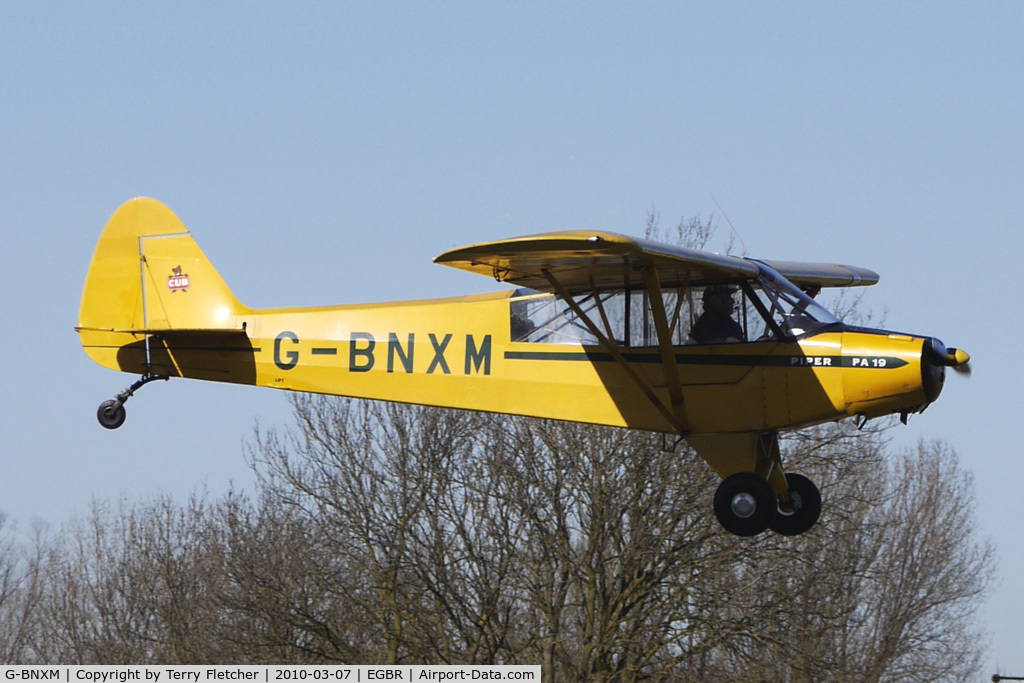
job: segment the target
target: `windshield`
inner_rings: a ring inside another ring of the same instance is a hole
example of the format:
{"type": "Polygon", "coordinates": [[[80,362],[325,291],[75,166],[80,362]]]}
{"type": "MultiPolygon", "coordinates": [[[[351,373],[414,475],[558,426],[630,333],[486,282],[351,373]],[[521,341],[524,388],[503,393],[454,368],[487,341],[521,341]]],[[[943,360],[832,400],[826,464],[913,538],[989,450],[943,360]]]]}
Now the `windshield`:
{"type": "Polygon", "coordinates": [[[758,289],[748,292],[762,316],[772,324],[784,337],[799,337],[814,331],[840,322],[836,317],[767,265],[757,262],[761,272],[757,280],[758,289]]]}

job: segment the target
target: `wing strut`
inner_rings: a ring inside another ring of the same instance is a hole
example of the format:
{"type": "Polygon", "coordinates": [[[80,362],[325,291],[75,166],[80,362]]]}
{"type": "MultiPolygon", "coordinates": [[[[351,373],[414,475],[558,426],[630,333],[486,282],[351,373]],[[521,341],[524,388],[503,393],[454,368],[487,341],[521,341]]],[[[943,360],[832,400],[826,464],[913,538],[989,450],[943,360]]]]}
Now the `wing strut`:
{"type": "MultiPolygon", "coordinates": [[[[662,359],[663,370],[672,405],[672,410],[678,421],[684,425],[687,421],[679,369],[672,344],[672,335],[665,308],[660,281],[657,271],[653,268],[643,268],[643,274],[648,293],[648,297],[659,343],[659,349],[662,359]]],[[[677,305],[674,317],[678,316],[680,306],[677,305]]],[[[683,289],[678,300],[682,300],[683,289]]]]}
{"type": "MultiPolygon", "coordinates": [[[[666,376],[674,370],[674,380],[668,380],[672,409],[666,406],[656,393],[654,389],[636,369],[633,365],[627,362],[612,339],[586,314],[560,282],[546,268],[540,271],[556,293],[584,323],[602,346],[622,368],[652,404],[678,433],[687,434],[685,415],[683,409],[682,395],[675,358],[671,351],[671,337],[667,322],[659,288],[652,293],[651,300],[657,299],[658,307],[661,312],[661,324],[657,322],[659,314],[655,314],[660,345],[668,348],[672,368],[671,372],[664,358],[666,354],[663,350],[663,362],[666,366],[666,376]]],[[[606,326],[609,322],[600,304],[599,311],[606,326]]],[[[654,283],[658,282],[655,275],[654,283]]]]}

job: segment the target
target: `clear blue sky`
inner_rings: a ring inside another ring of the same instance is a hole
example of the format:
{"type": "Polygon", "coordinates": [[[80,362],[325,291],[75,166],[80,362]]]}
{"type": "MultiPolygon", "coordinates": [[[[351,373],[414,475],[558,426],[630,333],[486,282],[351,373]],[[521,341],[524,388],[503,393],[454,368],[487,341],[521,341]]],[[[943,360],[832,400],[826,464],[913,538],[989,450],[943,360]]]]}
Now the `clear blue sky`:
{"type": "Polygon", "coordinates": [[[0,507],[25,526],[35,517],[57,525],[86,510],[91,497],[141,499],[163,490],[181,498],[202,483],[215,495],[250,481],[242,450],[255,422],[283,425],[289,417],[284,393],[178,381],[146,388],[128,407],[128,423],[115,433],[96,425],[94,408],[133,380],[90,363],[73,333],[82,283],[98,233],[116,206],[136,195],[154,196],[175,209],[242,301],[251,306],[348,303],[489,291],[497,284],[429,263],[449,247],[537,231],[591,228],[639,234],[652,206],[668,227],[682,216],[719,214],[717,199],[753,257],[851,262],[882,273],[864,301],[892,328],[935,335],[975,356],[973,379],[951,377],[940,401],[897,433],[901,444],[934,437],[950,442],[976,477],[980,528],[1000,549],[1002,582],[984,614],[994,640],[987,672],[1023,673],[1024,592],[1018,397],[1023,371],[1013,355],[1022,335],[1019,277],[1024,197],[1024,3],[813,3],[8,3],[0,4],[0,219],[3,284],[0,507]]]}

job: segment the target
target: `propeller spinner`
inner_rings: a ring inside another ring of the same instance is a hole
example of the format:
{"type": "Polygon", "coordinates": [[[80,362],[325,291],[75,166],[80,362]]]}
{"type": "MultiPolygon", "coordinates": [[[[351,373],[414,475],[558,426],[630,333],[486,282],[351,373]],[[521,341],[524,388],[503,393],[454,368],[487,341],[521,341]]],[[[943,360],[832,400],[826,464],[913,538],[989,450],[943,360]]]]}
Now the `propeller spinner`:
{"type": "Polygon", "coordinates": [[[935,338],[926,340],[923,351],[921,367],[923,384],[928,401],[932,402],[937,399],[941,392],[945,377],[945,368],[949,367],[959,373],[970,374],[970,355],[961,349],[951,347],[947,348],[941,341],[935,338]]]}

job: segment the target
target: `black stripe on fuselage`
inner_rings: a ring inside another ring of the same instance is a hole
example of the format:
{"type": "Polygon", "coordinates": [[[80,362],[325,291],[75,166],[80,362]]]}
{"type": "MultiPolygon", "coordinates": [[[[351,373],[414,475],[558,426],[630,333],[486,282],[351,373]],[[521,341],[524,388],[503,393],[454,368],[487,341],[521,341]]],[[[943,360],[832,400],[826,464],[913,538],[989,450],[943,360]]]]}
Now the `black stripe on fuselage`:
{"type": "MultiPolygon", "coordinates": [[[[880,369],[893,369],[908,365],[905,359],[887,356],[798,355],[759,355],[675,354],[678,365],[692,365],[746,367],[826,367],[880,369]]],[[[614,362],[615,358],[609,352],[599,351],[569,352],[558,351],[506,351],[503,357],[508,360],[614,362]]],[[[622,352],[622,357],[627,362],[645,364],[662,364],[661,355],[654,353],[622,352]]]]}

